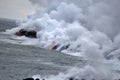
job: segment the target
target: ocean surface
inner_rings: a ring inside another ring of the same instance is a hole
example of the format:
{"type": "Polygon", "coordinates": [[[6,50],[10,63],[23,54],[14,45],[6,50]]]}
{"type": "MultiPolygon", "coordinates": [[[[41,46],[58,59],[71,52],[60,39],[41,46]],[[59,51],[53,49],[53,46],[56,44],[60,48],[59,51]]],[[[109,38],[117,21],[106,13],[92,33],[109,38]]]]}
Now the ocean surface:
{"type": "Polygon", "coordinates": [[[31,3],[39,5],[36,10],[28,15],[28,20],[26,21],[20,20],[0,19],[0,80],[22,80],[25,78],[33,77],[34,79],[38,78],[48,80],[120,80],[120,30],[120,23],[119,25],[120,18],[119,16],[120,12],[118,8],[120,4],[120,1],[106,0],[50,0],[36,0],[30,0],[31,3]],[[16,36],[16,31],[18,34],[21,29],[28,31],[37,31],[37,38],[31,38],[23,36],[16,36]],[[54,50],[51,48],[55,46],[59,46],[54,50]]]}
{"type": "Polygon", "coordinates": [[[18,21],[7,19],[0,19],[0,80],[21,80],[28,77],[38,78],[48,80],[120,80],[120,23],[120,15],[119,17],[120,11],[119,9],[120,5],[120,0],[28,0],[34,5],[36,10],[27,15],[27,21],[17,20],[18,21]],[[30,38],[23,36],[15,36],[16,32],[19,33],[20,30],[33,31],[37,31],[37,38],[30,38]],[[54,46],[58,46],[55,50],[51,50],[54,46]]]}
{"type": "Polygon", "coordinates": [[[15,20],[4,19],[0,19],[0,76],[0,80],[22,80],[24,78],[31,77],[38,74],[42,76],[53,75],[57,75],[61,72],[65,72],[66,71],[74,66],[82,67],[84,66],[86,62],[80,57],[71,56],[69,55],[63,54],[59,52],[50,50],[44,49],[37,47],[33,46],[21,45],[17,44],[13,44],[11,43],[17,40],[11,39],[12,36],[7,34],[2,34],[1,32],[3,32],[7,29],[10,29],[17,26],[15,22],[15,20]]]}

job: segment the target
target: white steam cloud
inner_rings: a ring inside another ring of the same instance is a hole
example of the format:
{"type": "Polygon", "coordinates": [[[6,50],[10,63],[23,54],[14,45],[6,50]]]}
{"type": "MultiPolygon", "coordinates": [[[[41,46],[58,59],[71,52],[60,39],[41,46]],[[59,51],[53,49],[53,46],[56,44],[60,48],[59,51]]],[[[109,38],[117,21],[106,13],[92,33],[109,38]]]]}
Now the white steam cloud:
{"type": "MultiPolygon", "coordinates": [[[[119,9],[120,5],[120,1],[118,0],[73,0],[29,0],[35,5],[37,5],[37,10],[28,16],[29,20],[25,23],[21,24],[19,28],[24,28],[29,30],[33,30],[37,31],[37,35],[39,40],[39,43],[40,47],[48,48],[50,47],[52,42],[54,41],[57,45],[58,44],[62,46],[64,43],[65,45],[70,44],[68,50],[73,51],[78,51],[81,53],[87,53],[86,57],[87,56],[94,55],[99,56],[95,54],[97,52],[99,55],[100,53],[99,57],[102,54],[107,57],[109,57],[105,55],[116,53],[116,51],[114,52],[113,50],[119,50],[119,46],[118,45],[120,38],[119,33],[120,35],[120,22],[119,24],[120,18],[119,13],[120,13],[119,9]],[[93,54],[91,53],[90,55],[88,54],[90,49],[88,48],[95,48],[95,52],[93,50],[93,54]]],[[[9,31],[13,33],[15,32],[19,29],[14,29],[12,30],[9,31]]]]}
{"type": "MultiPolygon", "coordinates": [[[[109,59],[120,59],[120,45],[119,47],[120,41],[120,15],[119,17],[120,11],[119,9],[120,5],[120,0],[30,0],[36,7],[36,11],[31,14],[28,16],[29,20],[25,23],[21,24],[19,28],[24,28],[29,30],[33,30],[37,31],[37,35],[39,42],[39,46],[41,47],[50,49],[50,47],[52,43],[60,45],[57,50],[59,51],[61,47],[62,47],[69,44],[69,48],[67,50],[63,50],[63,52],[73,54],[71,55],[83,56],[86,58],[91,66],[95,67],[95,71],[100,69],[104,74],[104,68],[106,68],[105,64],[104,62],[109,59]]],[[[19,29],[14,29],[7,31],[10,32],[17,32],[15,31],[19,29]]],[[[106,78],[107,74],[106,73],[105,79],[106,78]]],[[[102,78],[98,79],[99,80],[102,78]]]]}
{"type": "Polygon", "coordinates": [[[72,21],[76,19],[81,20],[79,19],[85,17],[83,22],[85,22],[86,27],[90,29],[90,30],[92,29],[96,29],[101,31],[105,33],[111,38],[113,38],[119,33],[120,27],[119,28],[120,24],[119,22],[120,20],[120,15],[119,17],[120,11],[119,9],[120,5],[120,1],[118,0],[113,0],[115,1],[111,0],[30,0],[32,3],[40,6],[39,8],[41,9],[40,7],[42,7],[44,11],[41,10],[37,11],[41,14],[43,12],[49,12],[52,19],[53,18],[59,20],[61,20],[72,21]],[[65,5],[67,4],[71,4],[69,6],[65,5]],[[64,2],[66,3],[61,3],[64,2]]]}

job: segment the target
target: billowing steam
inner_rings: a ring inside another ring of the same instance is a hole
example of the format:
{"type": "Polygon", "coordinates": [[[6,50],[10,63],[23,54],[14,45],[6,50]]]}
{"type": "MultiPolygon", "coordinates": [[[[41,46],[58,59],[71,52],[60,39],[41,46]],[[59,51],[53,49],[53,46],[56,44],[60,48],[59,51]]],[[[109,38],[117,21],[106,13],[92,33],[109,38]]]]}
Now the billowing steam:
{"type": "MultiPolygon", "coordinates": [[[[104,69],[99,69],[102,68],[106,68],[106,66],[104,66],[106,59],[118,59],[120,58],[119,54],[120,50],[120,45],[119,47],[120,41],[120,15],[119,17],[120,11],[119,9],[120,5],[120,0],[30,0],[36,7],[36,11],[32,13],[28,16],[29,20],[27,22],[20,25],[19,29],[22,28],[30,30],[34,30],[37,31],[38,43],[40,47],[46,48],[50,49],[51,44],[53,43],[60,46],[56,49],[56,50],[60,51],[61,46],[69,45],[66,52],[66,49],[61,52],[63,52],[73,54],[71,55],[83,56],[88,60],[89,64],[95,67],[95,69],[100,70],[104,72],[104,69]]],[[[17,28],[10,30],[8,31],[10,32],[16,32],[17,28]]]]}
{"type": "Polygon", "coordinates": [[[120,26],[119,28],[120,23],[119,25],[120,15],[119,17],[120,12],[118,8],[119,8],[120,2],[119,0],[113,0],[115,1],[111,0],[29,0],[34,4],[40,5],[40,7],[42,7],[46,8],[49,13],[50,11],[50,15],[53,19],[54,18],[58,20],[62,19],[66,17],[66,15],[68,15],[67,19],[70,19],[71,21],[72,17],[73,17],[78,19],[84,17],[82,16],[81,15],[81,10],[83,14],[84,14],[86,23],[85,23],[87,28],[92,29],[94,28],[106,33],[106,34],[110,36],[108,37],[114,38],[114,36],[116,36],[119,32],[120,26]],[[68,6],[64,4],[61,4],[62,2],[66,2],[66,4],[71,4],[68,6]],[[69,13],[65,14],[64,13],[68,12],[69,13]],[[56,10],[57,8],[57,12],[56,10]],[[58,6],[59,5],[61,6],[58,6]],[[64,7],[61,7],[62,6],[64,7]],[[76,7],[78,8],[75,8],[76,7]],[[63,11],[60,11],[61,10],[63,11]]]}

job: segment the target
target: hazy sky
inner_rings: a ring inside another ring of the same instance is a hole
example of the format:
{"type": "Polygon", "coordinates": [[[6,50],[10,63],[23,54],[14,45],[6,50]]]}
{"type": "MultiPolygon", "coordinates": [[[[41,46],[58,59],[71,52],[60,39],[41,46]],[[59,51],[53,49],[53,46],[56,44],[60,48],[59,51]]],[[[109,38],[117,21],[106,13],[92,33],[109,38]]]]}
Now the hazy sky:
{"type": "Polygon", "coordinates": [[[30,0],[0,0],[0,18],[4,18],[17,19],[26,19],[28,14],[32,12],[34,9],[34,8],[29,1],[30,0]]]}

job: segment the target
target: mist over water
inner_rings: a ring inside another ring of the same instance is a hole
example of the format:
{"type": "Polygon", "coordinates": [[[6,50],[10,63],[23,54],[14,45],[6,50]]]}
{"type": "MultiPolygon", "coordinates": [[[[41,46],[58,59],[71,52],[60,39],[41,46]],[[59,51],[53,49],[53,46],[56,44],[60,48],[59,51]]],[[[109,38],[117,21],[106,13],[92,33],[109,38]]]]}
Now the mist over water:
{"type": "MultiPolygon", "coordinates": [[[[28,15],[29,20],[25,23],[21,23],[18,27],[10,30],[8,30],[5,32],[13,34],[20,29],[34,30],[38,32],[37,33],[38,40],[36,41],[32,40],[32,42],[34,41],[35,44],[40,47],[50,49],[51,44],[54,42],[60,45],[57,50],[59,51],[59,48],[66,45],[70,44],[69,48],[67,50],[63,50],[62,52],[68,54],[76,56],[81,56],[85,58],[86,61],[87,59],[88,65],[83,68],[76,68],[68,71],[66,74],[62,73],[56,76],[49,77],[49,80],[60,80],[64,80],[69,77],[73,77],[81,79],[81,78],[85,78],[88,80],[95,78],[97,80],[105,79],[106,80],[112,80],[119,77],[117,75],[114,71],[120,70],[120,65],[118,65],[120,57],[119,55],[120,47],[119,45],[120,41],[120,25],[119,20],[120,22],[120,15],[119,17],[120,11],[119,9],[120,5],[120,1],[118,0],[30,0],[36,8],[36,11],[28,15]],[[108,65],[113,65],[111,66],[106,66],[108,65]]],[[[30,38],[26,40],[23,43],[24,45],[27,41],[27,44],[31,44],[30,38]]]]}

